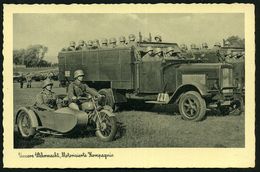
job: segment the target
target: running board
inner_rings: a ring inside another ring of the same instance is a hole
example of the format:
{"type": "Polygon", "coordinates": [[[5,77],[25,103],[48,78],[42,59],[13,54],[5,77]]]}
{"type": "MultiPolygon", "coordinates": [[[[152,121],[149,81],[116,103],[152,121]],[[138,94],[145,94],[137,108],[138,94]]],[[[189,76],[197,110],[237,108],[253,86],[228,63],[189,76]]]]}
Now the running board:
{"type": "Polygon", "coordinates": [[[154,104],[168,104],[168,102],[158,101],[145,101],[145,103],[154,104]]]}

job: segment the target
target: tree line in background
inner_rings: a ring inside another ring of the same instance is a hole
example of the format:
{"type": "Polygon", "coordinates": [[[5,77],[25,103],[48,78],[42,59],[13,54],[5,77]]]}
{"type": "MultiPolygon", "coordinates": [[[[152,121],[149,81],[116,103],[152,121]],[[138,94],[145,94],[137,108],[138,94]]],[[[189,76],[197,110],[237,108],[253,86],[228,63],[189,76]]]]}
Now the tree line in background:
{"type": "Polygon", "coordinates": [[[13,63],[17,65],[24,65],[27,67],[47,67],[52,66],[52,63],[45,60],[44,59],[46,52],[47,54],[48,49],[47,47],[43,45],[38,44],[36,45],[32,45],[25,49],[23,49],[13,50],[13,63]]]}
{"type": "Polygon", "coordinates": [[[245,39],[242,39],[238,36],[230,36],[226,39],[224,39],[224,42],[227,41],[229,42],[231,46],[238,47],[246,48],[245,47],[245,39]]]}

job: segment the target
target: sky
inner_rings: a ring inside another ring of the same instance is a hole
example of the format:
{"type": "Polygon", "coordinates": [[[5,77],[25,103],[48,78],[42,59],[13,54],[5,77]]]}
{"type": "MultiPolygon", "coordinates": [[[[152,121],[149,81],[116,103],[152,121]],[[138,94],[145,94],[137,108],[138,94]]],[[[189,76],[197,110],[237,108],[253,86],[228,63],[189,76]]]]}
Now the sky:
{"type": "Polygon", "coordinates": [[[221,13],[215,14],[195,13],[166,13],[162,14],[156,13],[149,14],[145,13],[136,13],[120,14],[106,13],[92,14],[88,13],[78,14],[73,14],[69,13],[63,14],[31,14],[20,14],[18,13],[13,15],[13,45],[14,49],[26,48],[30,45],[37,44],[47,45],[48,49],[45,59],[52,62],[57,62],[57,57],[58,53],[63,47],[67,47],[70,41],[89,40],[114,37],[118,39],[121,36],[129,37],[127,36],[132,33],[137,36],[140,31],[144,37],[148,37],[149,33],[150,33],[154,36],[158,34],[161,35],[164,42],[174,42],[180,44],[184,43],[189,46],[193,43],[200,45],[204,42],[207,42],[210,47],[216,42],[222,43],[222,39],[235,35],[244,38],[244,14],[236,13],[221,13]]]}

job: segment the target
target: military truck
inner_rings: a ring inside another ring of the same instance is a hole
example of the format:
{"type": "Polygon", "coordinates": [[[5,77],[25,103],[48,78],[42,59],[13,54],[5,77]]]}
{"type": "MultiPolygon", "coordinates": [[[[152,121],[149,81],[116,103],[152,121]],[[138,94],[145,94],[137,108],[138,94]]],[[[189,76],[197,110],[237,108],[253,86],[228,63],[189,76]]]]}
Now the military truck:
{"type": "Polygon", "coordinates": [[[233,68],[231,64],[217,63],[202,63],[195,59],[182,59],[155,61],[142,61],[142,56],[148,46],[155,48],[159,47],[165,49],[170,46],[179,51],[179,46],[175,43],[170,43],[138,42],[136,46],[120,48],[109,48],[88,50],[72,51],[63,51],[58,54],[59,70],[59,81],[65,86],[73,80],[73,74],[76,69],[81,69],[85,72],[84,82],[98,91],[105,96],[104,103],[113,107],[132,102],[142,106],[152,106],[156,104],[166,105],[167,104],[178,104],[180,114],[184,119],[194,121],[201,121],[205,116],[207,108],[230,109],[237,109],[240,103],[235,94],[236,87],[233,83],[233,68]]]}

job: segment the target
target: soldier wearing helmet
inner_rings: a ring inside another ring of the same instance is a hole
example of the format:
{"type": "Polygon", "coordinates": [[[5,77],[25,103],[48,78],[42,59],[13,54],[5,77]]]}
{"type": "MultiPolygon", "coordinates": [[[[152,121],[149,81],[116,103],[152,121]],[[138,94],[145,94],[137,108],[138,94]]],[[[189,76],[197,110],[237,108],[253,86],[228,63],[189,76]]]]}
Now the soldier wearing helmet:
{"type": "Polygon", "coordinates": [[[93,49],[93,41],[91,40],[90,39],[87,43],[87,48],[89,49],[93,49]]]}
{"type": "Polygon", "coordinates": [[[86,84],[82,83],[84,75],[84,72],[81,70],[76,70],[74,73],[74,81],[69,85],[68,90],[69,107],[76,110],[83,109],[82,106],[83,105],[79,103],[78,100],[79,97],[87,97],[88,95],[89,94],[93,96],[101,97],[101,95],[93,89],[92,89],[86,84]]]}
{"type": "Polygon", "coordinates": [[[159,61],[162,60],[163,56],[163,52],[161,48],[155,48],[154,52],[154,56],[153,60],[155,61],[159,61]]]}
{"type": "Polygon", "coordinates": [[[229,41],[225,41],[224,44],[225,47],[229,47],[231,44],[229,41]]]}
{"type": "Polygon", "coordinates": [[[221,44],[218,42],[216,42],[213,47],[213,49],[218,50],[221,48],[221,44]]]}
{"type": "Polygon", "coordinates": [[[119,43],[118,47],[126,47],[126,38],[124,36],[120,36],[119,39],[119,43]]]}
{"type": "Polygon", "coordinates": [[[136,40],[135,42],[136,38],[134,34],[130,34],[129,37],[129,41],[127,45],[129,47],[136,46],[136,40]]]}
{"type": "Polygon", "coordinates": [[[165,54],[165,58],[166,60],[177,59],[181,58],[180,53],[180,51],[175,51],[173,47],[168,47],[166,50],[165,54]]]}
{"type": "Polygon", "coordinates": [[[163,41],[162,40],[162,39],[160,35],[156,35],[154,38],[156,43],[157,41],[158,43],[163,41]]]}
{"type": "Polygon", "coordinates": [[[154,56],[153,49],[153,48],[149,46],[149,47],[146,48],[145,52],[146,54],[142,57],[142,61],[152,61],[154,56]]]}
{"type": "Polygon", "coordinates": [[[110,38],[109,41],[109,47],[111,48],[115,48],[117,46],[116,43],[116,38],[112,37],[114,38],[110,38]]]}
{"type": "Polygon", "coordinates": [[[67,51],[75,51],[76,49],[76,44],[73,40],[72,42],[71,40],[70,45],[67,49],[67,51]]]}
{"type": "Polygon", "coordinates": [[[55,109],[57,105],[56,104],[56,99],[57,99],[56,95],[52,90],[53,82],[48,78],[43,81],[42,90],[36,97],[36,101],[35,105],[40,108],[47,110],[53,110],[55,109]]]}
{"type": "Polygon", "coordinates": [[[186,44],[182,44],[181,43],[180,48],[182,52],[186,52],[188,49],[186,44]]]}
{"type": "Polygon", "coordinates": [[[208,47],[207,43],[202,43],[202,49],[205,49],[203,50],[208,49],[208,47]]]}
{"type": "Polygon", "coordinates": [[[82,50],[85,45],[85,41],[81,40],[80,40],[77,47],[76,46],[76,50],[82,50]]]}
{"type": "Polygon", "coordinates": [[[100,44],[98,39],[94,39],[93,42],[93,48],[96,49],[100,48],[100,44]]]}
{"type": "Polygon", "coordinates": [[[108,40],[105,38],[101,40],[101,48],[107,48],[108,46],[108,40]]]}

